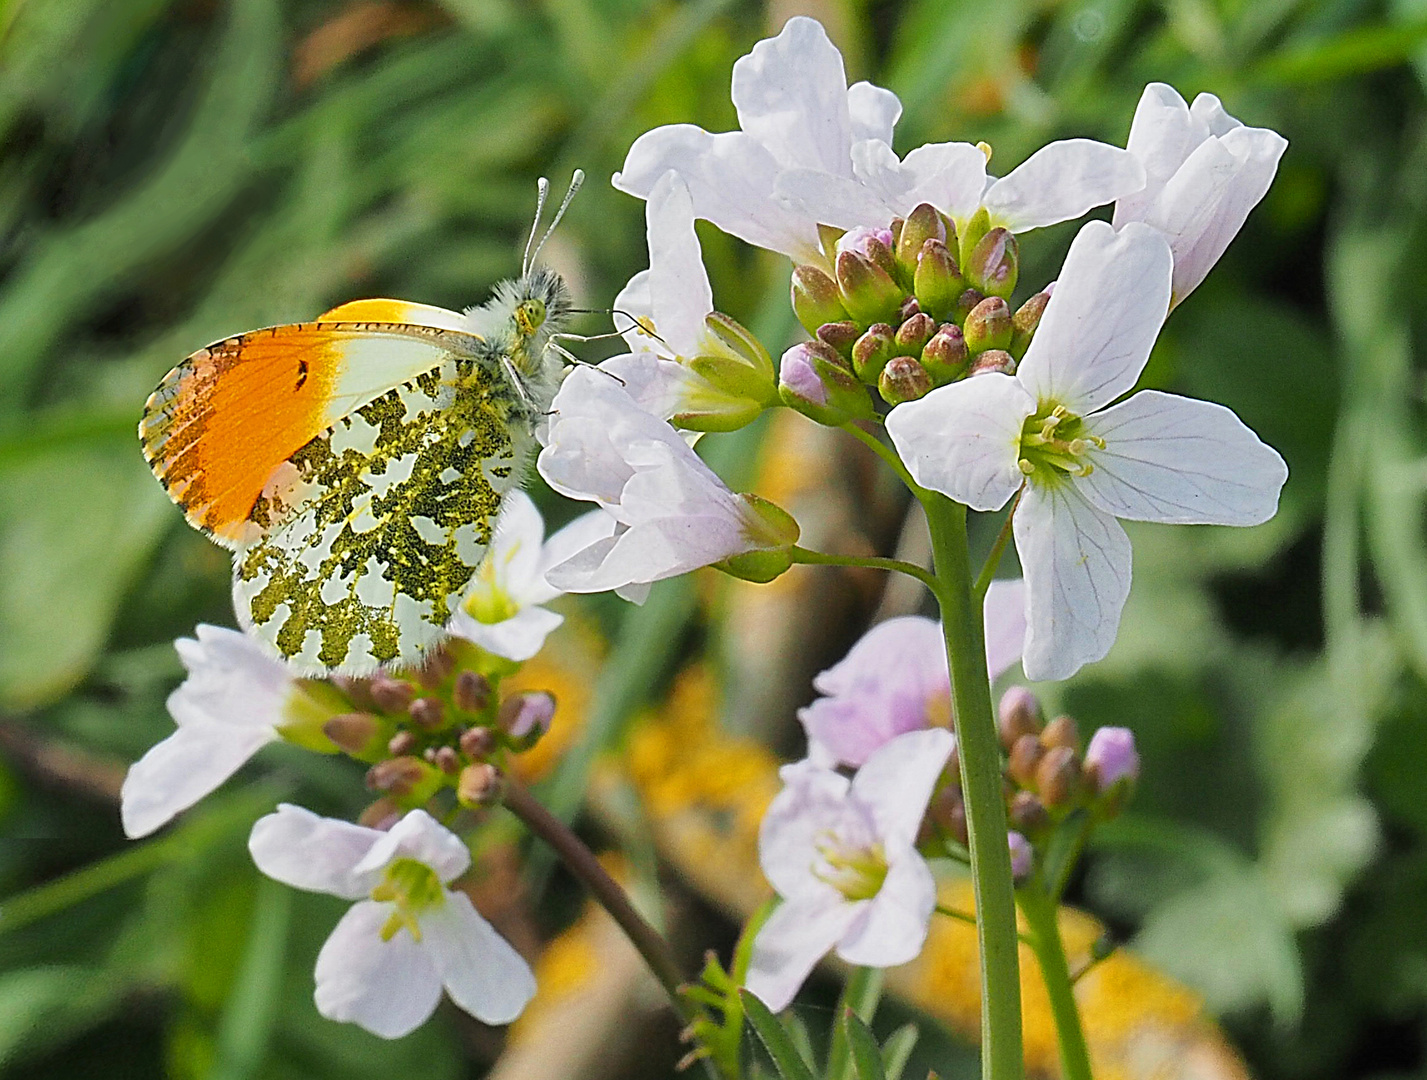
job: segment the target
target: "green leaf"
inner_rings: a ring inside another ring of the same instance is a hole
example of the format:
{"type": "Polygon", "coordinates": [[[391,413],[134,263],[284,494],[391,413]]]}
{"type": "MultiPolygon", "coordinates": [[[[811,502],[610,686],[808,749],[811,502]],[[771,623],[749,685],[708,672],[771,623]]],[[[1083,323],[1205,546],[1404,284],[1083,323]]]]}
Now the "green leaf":
{"type": "Polygon", "coordinates": [[[856,1080],[886,1080],[881,1051],[872,1032],[853,1010],[848,1009],[842,1014],[841,1025],[844,1029],[856,1080]]]}
{"type": "Polygon", "coordinates": [[[915,1022],[909,1022],[894,1031],[882,1046],[882,1061],[887,1080],[901,1080],[902,1074],[919,1038],[919,1030],[915,1022]]]}
{"type": "Polygon", "coordinates": [[[795,1043],[779,1021],[763,1002],[747,990],[741,990],[739,994],[747,1017],[757,1037],[770,1056],[783,1080],[815,1080],[812,1071],[802,1058],[795,1043]]]}

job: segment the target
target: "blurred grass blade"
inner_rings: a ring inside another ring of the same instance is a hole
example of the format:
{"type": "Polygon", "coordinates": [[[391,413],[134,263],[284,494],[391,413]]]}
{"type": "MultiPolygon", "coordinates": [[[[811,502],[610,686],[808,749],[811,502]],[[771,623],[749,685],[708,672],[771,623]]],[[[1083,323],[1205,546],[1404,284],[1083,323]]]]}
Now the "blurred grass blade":
{"type": "Polygon", "coordinates": [[[1248,82],[1279,86],[1315,84],[1347,78],[1405,64],[1427,39],[1427,20],[1418,20],[1401,26],[1383,25],[1360,27],[1349,30],[1323,41],[1300,46],[1290,46],[1261,61],[1249,71],[1248,82]]]}
{"type": "Polygon", "coordinates": [[[783,1080],[814,1080],[813,1073],[800,1055],[794,1042],[777,1018],[761,1000],[747,990],[740,990],[739,994],[744,1006],[745,1013],[757,1037],[769,1054],[783,1080]]]}
{"type": "Polygon", "coordinates": [[[234,988],[226,1000],[217,1035],[217,1059],[207,1080],[249,1080],[259,1074],[275,1027],[285,966],[292,897],[288,888],[266,877],[260,877],[258,883],[248,941],[234,988]]]}
{"type": "Polygon", "coordinates": [[[919,1031],[915,1022],[909,1022],[893,1032],[882,1046],[882,1061],[887,1080],[901,1080],[902,1074],[919,1038],[919,1031]]]}

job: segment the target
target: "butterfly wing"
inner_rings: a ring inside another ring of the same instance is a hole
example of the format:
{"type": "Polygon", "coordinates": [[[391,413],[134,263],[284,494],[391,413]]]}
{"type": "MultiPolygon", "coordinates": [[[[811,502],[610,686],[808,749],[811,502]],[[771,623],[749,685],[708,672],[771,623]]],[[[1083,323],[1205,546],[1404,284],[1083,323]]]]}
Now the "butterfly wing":
{"type": "Polygon", "coordinates": [[[488,546],[503,494],[516,484],[534,446],[528,423],[512,419],[512,392],[498,364],[453,356],[438,369],[403,384],[351,412],[291,456],[266,485],[252,512],[258,538],[237,548],[234,563],[234,601],[242,623],[300,671],[366,673],[383,664],[409,664],[440,637],[488,546]]]}

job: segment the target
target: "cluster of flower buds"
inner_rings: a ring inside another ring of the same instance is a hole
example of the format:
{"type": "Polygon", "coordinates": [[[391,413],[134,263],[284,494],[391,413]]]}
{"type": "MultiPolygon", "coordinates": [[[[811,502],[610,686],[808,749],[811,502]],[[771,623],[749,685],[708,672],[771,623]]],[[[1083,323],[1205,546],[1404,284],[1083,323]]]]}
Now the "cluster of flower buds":
{"type": "Polygon", "coordinates": [[[953,221],[925,202],[884,230],[824,231],[824,246],[834,253],[832,275],[815,265],[798,265],[792,275],[792,304],[799,319],[814,341],[790,348],[781,361],[780,394],[784,402],[823,423],[840,423],[868,415],[872,406],[864,387],[874,387],[890,406],[920,398],[935,387],[992,370],[1012,374],[1030,342],[1049,298],[1049,290],[1035,294],[1014,312],[1008,302],[1019,280],[1019,253],[1016,238],[1005,228],[991,226],[983,208],[965,224],[960,237],[953,221]]]}
{"type": "Polygon", "coordinates": [[[426,803],[444,789],[452,788],[460,805],[473,809],[493,804],[501,795],[500,761],[505,754],[529,749],[549,730],[555,710],[554,696],[542,691],[516,693],[501,700],[497,690],[501,672],[480,649],[457,638],[433,653],[424,666],[406,678],[383,672],[366,679],[336,679],[356,709],[330,717],[322,727],[329,740],[351,757],[371,765],[365,782],[380,798],[364,815],[363,824],[379,827],[384,820],[426,803]]]}

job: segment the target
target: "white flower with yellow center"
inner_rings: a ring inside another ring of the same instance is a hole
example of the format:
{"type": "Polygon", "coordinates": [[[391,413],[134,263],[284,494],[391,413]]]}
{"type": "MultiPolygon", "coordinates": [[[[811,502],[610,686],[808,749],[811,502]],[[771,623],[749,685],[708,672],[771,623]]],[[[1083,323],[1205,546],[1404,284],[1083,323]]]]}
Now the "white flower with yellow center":
{"type": "Polygon", "coordinates": [[[887,417],[887,430],[915,481],[980,511],[999,509],[1024,485],[1026,490],[1015,512],[1014,535],[1027,587],[1027,633],[1022,667],[1030,680],[1063,679],[1109,652],[1130,586],[1132,549],[1116,518],[1168,523],[1254,525],[1272,518],[1288,470],[1283,460],[1225,407],[1148,389],[1115,404],[1138,380],[1169,307],[1173,258],[1164,237],[1147,226],[1132,222],[1117,233],[1105,222],[1090,222],[1077,235],[1033,341],[1014,376],[991,372],[941,387],[917,401],[898,406],[887,417]]]}
{"type": "Polygon", "coordinates": [[[320,1013],[329,1019],[354,1023],[383,1038],[396,1038],[411,1032],[432,1014],[444,989],[456,1005],[485,1023],[504,1024],[515,1019],[536,991],[530,967],[479,913],[465,894],[446,885],[469,869],[471,855],[463,842],[422,810],[410,811],[388,833],[321,816],[286,803],[255,823],[248,846],[262,873],[293,887],[356,901],[330,935],[319,954],[315,971],[315,1002],[320,1013]]]}

